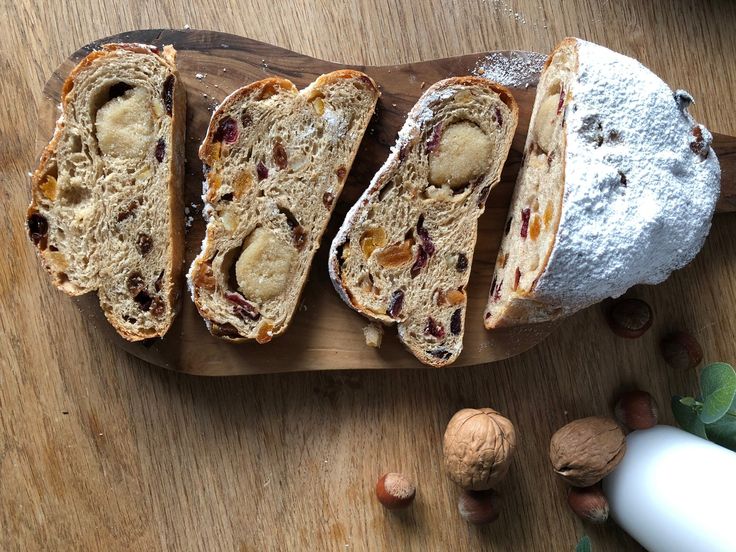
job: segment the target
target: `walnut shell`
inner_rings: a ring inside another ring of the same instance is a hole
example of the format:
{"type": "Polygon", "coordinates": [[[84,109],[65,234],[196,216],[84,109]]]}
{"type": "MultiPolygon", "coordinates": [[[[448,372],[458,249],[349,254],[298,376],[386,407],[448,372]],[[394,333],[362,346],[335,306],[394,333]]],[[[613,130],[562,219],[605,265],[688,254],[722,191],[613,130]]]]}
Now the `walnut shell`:
{"type": "Polygon", "coordinates": [[[479,409],[463,409],[457,412],[449,422],[444,435],[444,462],[449,478],[464,489],[477,491],[490,489],[504,478],[509,468],[511,459],[516,447],[516,437],[513,423],[490,407],[479,409]]]}
{"type": "Polygon", "coordinates": [[[571,422],[560,429],[553,435],[550,444],[550,459],[555,472],[571,485],[578,487],[586,487],[594,485],[614,470],[625,454],[626,444],[624,433],[614,420],[606,417],[588,417],[571,422]]]}

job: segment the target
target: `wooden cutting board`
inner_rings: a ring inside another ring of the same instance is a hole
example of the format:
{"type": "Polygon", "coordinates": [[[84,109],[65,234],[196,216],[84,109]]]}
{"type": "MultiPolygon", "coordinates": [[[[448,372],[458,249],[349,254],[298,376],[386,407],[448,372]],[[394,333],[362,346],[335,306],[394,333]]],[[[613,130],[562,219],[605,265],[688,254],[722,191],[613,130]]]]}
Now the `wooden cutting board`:
{"type": "MultiPolygon", "coordinates": [[[[57,118],[61,87],[70,70],[93,49],[106,42],[138,42],[160,46],[171,43],[178,51],[177,64],[188,93],[184,200],[191,222],[186,239],[186,267],[198,253],[204,231],[201,195],[202,173],[197,151],[213,110],[226,95],[243,85],[273,75],[287,77],[301,88],[325,72],[348,67],[365,71],[379,84],[382,96],[317,255],[298,310],[287,332],[268,344],[229,344],[209,335],[188,294],[183,299],[182,311],[165,338],[136,344],[128,343],[115,333],[102,315],[95,293],[74,299],[95,327],[123,349],[154,364],[171,369],[202,375],[229,375],[311,370],[424,367],[397,340],[394,328],[387,328],[381,349],[366,347],[362,330],[368,321],[347,307],[335,293],[327,275],[327,246],[342,218],[384,161],[409,110],[430,84],[450,76],[474,73],[492,77],[502,73],[520,108],[519,126],[500,183],[492,192],[479,223],[479,235],[468,291],[468,304],[463,352],[453,366],[475,365],[504,359],[525,351],[546,337],[554,327],[546,324],[489,332],[483,328],[482,315],[509,202],[519,166],[543,55],[520,51],[488,52],[402,65],[374,67],[342,65],[309,57],[285,49],[230,34],[195,30],[147,30],[130,32],[104,38],[81,48],[56,70],[46,85],[38,119],[37,152],[47,144],[57,118]]],[[[736,211],[736,138],[716,134],[714,144],[722,166],[723,193],[717,209],[721,211],[736,211]]]]}

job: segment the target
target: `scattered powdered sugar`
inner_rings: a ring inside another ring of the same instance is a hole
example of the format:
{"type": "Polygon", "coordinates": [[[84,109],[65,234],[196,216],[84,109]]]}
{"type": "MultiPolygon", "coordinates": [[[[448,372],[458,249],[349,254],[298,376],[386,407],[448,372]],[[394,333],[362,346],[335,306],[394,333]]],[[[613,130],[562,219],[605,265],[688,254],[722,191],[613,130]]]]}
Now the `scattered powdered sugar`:
{"type": "Polygon", "coordinates": [[[195,74],[195,78],[198,80],[203,80],[206,76],[206,74],[200,73],[199,72],[195,74]]]}
{"type": "Polygon", "coordinates": [[[511,88],[525,88],[531,85],[536,85],[547,56],[532,52],[524,52],[513,51],[509,52],[491,52],[477,62],[472,74],[485,78],[511,88]]]}
{"type": "MultiPolygon", "coordinates": [[[[635,60],[591,43],[578,41],[579,69],[570,86],[572,97],[565,110],[567,145],[562,215],[556,240],[546,269],[536,287],[537,297],[567,306],[581,307],[624,292],[635,284],[656,284],[666,279],[672,271],[688,264],[701,248],[708,233],[719,192],[720,168],[715,154],[711,149],[705,158],[695,151],[693,129],[698,125],[686,111],[689,95],[675,94],[661,79],[635,60]]],[[[709,133],[703,127],[699,127],[707,144],[709,133]]]]}

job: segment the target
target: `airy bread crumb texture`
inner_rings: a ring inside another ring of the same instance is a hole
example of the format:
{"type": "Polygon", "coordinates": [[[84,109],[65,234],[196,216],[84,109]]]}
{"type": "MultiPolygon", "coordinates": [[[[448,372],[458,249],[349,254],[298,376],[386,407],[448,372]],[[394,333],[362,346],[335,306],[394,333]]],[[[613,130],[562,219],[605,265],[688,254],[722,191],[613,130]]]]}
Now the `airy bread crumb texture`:
{"type": "Polygon", "coordinates": [[[348,214],[331,247],[329,269],[336,289],[348,304],[371,319],[389,324],[397,323],[400,340],[421,361],[436,367],[452,363],[461,352],[467,300],[466,292],[477,234],[477,219],[482,214],[487,196],[499,179],[517,124],[517,106],[506,89],[487,80],[474,77],[459,77],[440,81],[428,89],[410,113],[389,158],[348,214]]]}
{"type": "Polygon", "coordinates": [[[73,296],[97,290],[106,317],[122,336],[132,341],[164,335],[171,324],[177,311],[183,244],[183,227],[180,183],[183,152],[185,96],[176,71],[174,49],[168,45],[162,52],[152,46],[129,44],[109,44],[90,54],[74,69],[64,85],[61,114],[54,135],[33,176],[33,199],[28,212],[29,233],[56,286],[73,296]]]}
{"type": "Polygon", "coordinates": [[[201,252],[191,265],[188,277],[193,300],[212,333],[227,340],[240,341],[254,339],[263,344],[285,330],[295,310],[313,258],[375,107],[379,94],[375,83],[364,74],[356,71],[338,71],[322,76],[301,92],[287,79],[270,78],[251,84],[232,93],[214,113],[205,139],[200,149],[200,156],[205,165],[206,181],[204,185],[205,216],[208,222],[201,252]]]}

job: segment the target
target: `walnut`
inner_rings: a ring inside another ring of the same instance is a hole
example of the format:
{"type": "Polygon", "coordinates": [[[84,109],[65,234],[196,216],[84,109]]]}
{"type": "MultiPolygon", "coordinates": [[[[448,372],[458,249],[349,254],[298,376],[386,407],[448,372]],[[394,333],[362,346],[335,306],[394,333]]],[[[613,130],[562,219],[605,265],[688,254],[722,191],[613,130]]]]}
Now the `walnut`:
{"type": "Polygon", "coordinates": [[[459,410],[451,419],[444,434],[444,464],[450,478],[464,489],[477,491],[490,489],[503,479],[509,468],[511,459],[516,447],[516,438],[513,424],[506,418],[491,408],[471,409],[459,410]]]}
{"type": "Polygon", "coordinates": [[[560,429],[553,435],[550,444],[550,459],[556,473],[572,485],[578,487],[587,487],[595,484],[613,471],[623,457],[626,449],[626,442],[623,432],[614,420],[606,417],[588,417],[571,422],[560,429]]]}
{"type": "Polygon", "coordinates": [[[431,151],[429,158],[429,182],[437,187],[448,183],[451,188],[457,188],[485,174],[489,166],[493,145],[492,139],[475,124],[465,121],[452,124],[443,130],[438,142],[438,146],[431,151]]]}

